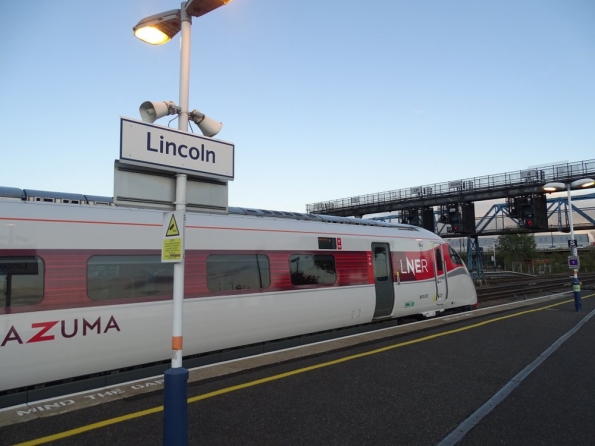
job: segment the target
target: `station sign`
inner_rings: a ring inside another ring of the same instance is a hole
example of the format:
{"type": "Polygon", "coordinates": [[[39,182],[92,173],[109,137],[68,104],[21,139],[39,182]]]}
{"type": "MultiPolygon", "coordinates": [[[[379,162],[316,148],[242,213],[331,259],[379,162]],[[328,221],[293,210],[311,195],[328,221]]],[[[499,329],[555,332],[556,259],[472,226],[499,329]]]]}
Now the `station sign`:
{"type": "Polygon", "coordinates": [[[207,177],[226,181],[234,179],[234,144],[202,136],[136,120],[121,117],[120,152],[120,160],[126,160],[140,162],[148,166],[180,170],[198,175],[202,174],[207,177]]]}
{"type": "Polygon", "coordinates": [[[580,261],[578,256],[568,256],[568,264],[569,268],[574,269],[579,269],[580,265],[580,261]]]}
{"type": "Polygon", "coordinates": [[[528,169],[530,170],[525,170],[520,172],[520,175],[522,179],[529,180],[538,178],[539,174],[538,170],[536,169],[528,169]]]}
{"type": "Polygon", "coordinates": [[[8,258],[4,257],[0,262],[0,275],[38,275],[38,261],[36,257],[22,257],[8,258]]]}
{"type": "Polygon", "coordinates": [[[568,246],[569,248],[578,247],[578,242],[575,238],[574,240],[568,240],[568,246]]]}

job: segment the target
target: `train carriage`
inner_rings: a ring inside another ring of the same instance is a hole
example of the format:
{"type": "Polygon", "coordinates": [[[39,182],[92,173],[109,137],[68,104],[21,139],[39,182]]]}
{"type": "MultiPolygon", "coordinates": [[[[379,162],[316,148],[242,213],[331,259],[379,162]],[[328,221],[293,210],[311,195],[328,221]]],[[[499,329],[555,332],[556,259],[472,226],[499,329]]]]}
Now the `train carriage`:
{"type": "MultiPolygon", "coordinates": [[[[467,309],[477,305],[476,290],[465,266],[456,253],[439,236],[415,226],[309,214],[230,208],[228,214],[187,213],[185,238],[184,317],[184,355],[194,355],[415,314],[433,315],[448,309],[467,309]]],[[[5,189],[0,191],[0,281],[3,285],[0,306],[0,392],[167,360],[171,353],[173,266],[161,261],[163,213],[159,211],[116,207],[100,197],[73,196],[5,189]]]]}

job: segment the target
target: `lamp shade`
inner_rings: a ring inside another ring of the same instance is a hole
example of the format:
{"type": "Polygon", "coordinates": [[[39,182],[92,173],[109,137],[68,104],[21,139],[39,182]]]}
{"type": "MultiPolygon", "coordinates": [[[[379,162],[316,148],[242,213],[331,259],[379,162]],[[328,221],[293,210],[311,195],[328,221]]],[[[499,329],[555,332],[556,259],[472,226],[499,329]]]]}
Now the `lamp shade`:
{"type": "Polygon", "coordinates": [[[556,191],[563,190],[566,188],[566,184],[559,182],[553,182],[545,184],[542,188],[542,189],[548,192],[552,192],[556,191]]]}
{"type": "Polygon", "coordinates": [[[595,180],[591,178],[585,178],[577,180],[576,180],[571,183],[571,186],[576,188],[580,187],[582,188],[586,188],[594,185],[595,184],[595,180]]]}
{"type": "Polygon", "coordinates": [[[190,15],[195,17],[199,17],[206,14],[219,7],[231,2],[231,0],[188,0],[186,3],[186,10],[190,15]]]}
{"type": "Polygon", "coordinates": [[[147,17],[139,21],[137,25],[133,27],[133,31],[136,37],[147,43],[155,45],[166,43],[181,30],[181,11],[176,9],[147,17]]]}

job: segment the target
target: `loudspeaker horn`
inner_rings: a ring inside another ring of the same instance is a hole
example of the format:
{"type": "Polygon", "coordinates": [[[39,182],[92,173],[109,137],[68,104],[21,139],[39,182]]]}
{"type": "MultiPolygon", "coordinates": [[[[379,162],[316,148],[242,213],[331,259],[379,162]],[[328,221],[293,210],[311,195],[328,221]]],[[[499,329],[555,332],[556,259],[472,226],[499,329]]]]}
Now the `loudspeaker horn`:
{"type": "Polygon", "coordinates": [[[222,123],[215,120],[205,115],[196,109],[191,112],[189,116],[192,121],[199,127],[204,136],[212,137],[219,133],[222,127],[222,123]]]}
{"type": "Polygon", "coordinates": [[[139,110],[141,117],[144,122],[152,123],[161,118],[168,115],[175,114],[176,112],[176,107],[174,101],[164,101],[158,102],[144,101],[139,108],[139,110]]]}

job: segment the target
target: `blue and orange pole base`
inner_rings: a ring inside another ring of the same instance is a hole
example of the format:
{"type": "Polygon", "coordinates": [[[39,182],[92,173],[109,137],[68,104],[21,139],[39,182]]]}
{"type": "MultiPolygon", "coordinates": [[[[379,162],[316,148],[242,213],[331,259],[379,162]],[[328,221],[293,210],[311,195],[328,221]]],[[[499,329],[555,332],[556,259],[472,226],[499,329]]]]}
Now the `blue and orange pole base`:
{"type": "Polygon", "coordinates": [[[168,446],[187,446],[188,442],[187,386],[189,374],[188,370],[180,367],[168,369],[164,374],[165,379],[164,384],[164,414],[163,437],[163,445],[168,446]]]}
{"type": "Polygon", "coordinates": [[[580,283],[577,276],[577,270],[574,270],[573,285],[573,291],[575,310],[577,312],[582,312],[582,303],[580,287],[580,283]]]}

